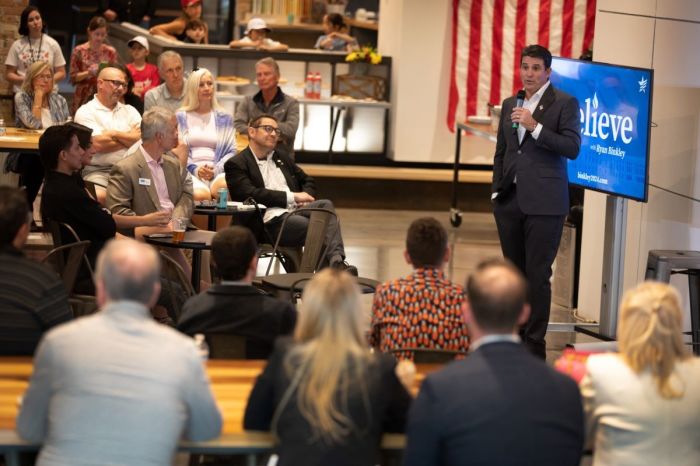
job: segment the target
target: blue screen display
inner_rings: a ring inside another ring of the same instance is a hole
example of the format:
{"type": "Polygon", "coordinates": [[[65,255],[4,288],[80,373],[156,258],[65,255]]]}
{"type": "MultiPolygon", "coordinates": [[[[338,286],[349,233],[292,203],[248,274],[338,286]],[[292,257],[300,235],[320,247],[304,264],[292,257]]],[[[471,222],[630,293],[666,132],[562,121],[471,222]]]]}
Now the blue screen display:
{"type": "Polygon", "coordinates": [[[580,153],[577,159],[568,161],[568,174],[569,182],[583,187],[645,202],[647,198],[649,140],[652,90],[653,84],[653,71],[648,69],[631,68],[599,63],[557,58],[553,58],[551,82],[557,88],[576,97],[579,103],[582,141],[580,153]]]}

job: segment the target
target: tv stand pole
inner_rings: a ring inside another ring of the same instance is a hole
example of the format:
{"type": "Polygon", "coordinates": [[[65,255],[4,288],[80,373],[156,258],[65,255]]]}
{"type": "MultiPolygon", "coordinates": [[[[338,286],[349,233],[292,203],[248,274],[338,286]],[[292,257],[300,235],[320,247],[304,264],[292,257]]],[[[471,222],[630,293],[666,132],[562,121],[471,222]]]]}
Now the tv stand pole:
{"type": "Polygon", "coordinates": [[[618,316],[618,310],[622,294],[624,266],[625,241],[627,212],[627,199],[615,196],[608,195],[606,201],[606,213],[603,256],[603,266],[599,334],[606,339],[615,339],[618,316]]]}

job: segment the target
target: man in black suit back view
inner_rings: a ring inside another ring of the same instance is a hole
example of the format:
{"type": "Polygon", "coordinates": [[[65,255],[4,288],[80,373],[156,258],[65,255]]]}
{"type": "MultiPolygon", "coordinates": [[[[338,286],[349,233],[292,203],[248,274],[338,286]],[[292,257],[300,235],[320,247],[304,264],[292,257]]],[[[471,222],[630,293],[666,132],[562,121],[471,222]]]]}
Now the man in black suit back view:
{"type": "Polygon", "coordinates": [[[583,445],[583,422],[582,405],[578,387],[573,380],[555,371],[527,351],[518,338],[518,326],[527,320],[530,308],[526,303],[526,283],[518,269],[508,262],[495,260],[481,263],[467,282],[464,315],[472,337],[471,354],[464,360],[452,363],[442,370],[428,376],[411,408],[407,430],[407,445],[404,456],[404,466],[462,465],[487,466],[578,466],[583,445]]]}
{"type": "Polygon", "coordinates": [[[246,337],[246,359],[267,359],[274,346],[274,341],[277,337],[293,333],[296,322],[297,313],[292,304],[269,296],[252,286],[258,265],[257,244],[253,235],[246,227],[235,226],[219,231],[212,240],[212,257],[217,273],[221,279],[220,283],[189,299],[185,304],[178,325],[178,330],[189,335],[200,334],[228,334],[246,337]]]}
{"type": "Polygon", "coordinates": [[[504,100],[498,129],[493,172],[492,201],[503,255],[517,266],[528,279],[531,315],[521,330],[522,341],[533,353],[544,359],[546,355],[545,336],[548,324],[551,304],[551,267],[557,253],[565,217],[569,210],[567,160],[577,158],[580,147],[579,105],[576,98],[554,88],[550,82],[552,55],[547,49],[538,45],[531,45],[524,48],[521,54],[520,75],[525,90],[504,100]]]}

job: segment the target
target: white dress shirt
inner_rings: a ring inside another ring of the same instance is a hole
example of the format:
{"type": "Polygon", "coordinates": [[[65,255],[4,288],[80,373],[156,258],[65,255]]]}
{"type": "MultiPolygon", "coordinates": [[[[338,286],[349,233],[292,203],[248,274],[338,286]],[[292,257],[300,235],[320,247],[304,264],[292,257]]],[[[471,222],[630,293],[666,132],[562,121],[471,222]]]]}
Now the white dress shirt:
{"type": "Polygon", "coordinates": [[[264,160],[257,157],[252,148],[249,148],[255,157],[265,185],[265,188],[269,190],[282,191],[286,192],[287,198],[287,207],[285,208],[268,206],[264,216],[264,222],[266,223],[272,219],[281,215],[289,211],[294,205],[294,196],[289,188],[286,180],[280,168],[273,159],[274,150],[270,152],[264,160]]]}

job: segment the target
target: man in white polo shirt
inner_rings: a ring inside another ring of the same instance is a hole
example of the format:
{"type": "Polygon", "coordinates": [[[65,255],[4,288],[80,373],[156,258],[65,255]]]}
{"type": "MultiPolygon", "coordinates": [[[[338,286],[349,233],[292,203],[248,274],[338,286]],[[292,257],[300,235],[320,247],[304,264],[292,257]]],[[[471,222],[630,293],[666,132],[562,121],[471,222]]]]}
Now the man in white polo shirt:
{"type": "Polygon", "coordinates": [[[92,144],[96,152],[90,165],[83,169],[83,178],[95,184],[98,199],[100,203],[104,204],[110,169],[112,165],[122,159],[126,154],[128,149],[141,138],[140,127],[141,117],[136,109],[119,101],[126,90],[126,77],[121,70],[108,66],[100,71],[97,81],[97,92],[92,100],[81,106],[76,112],[75,121],[92,129],[92,144]]]}

